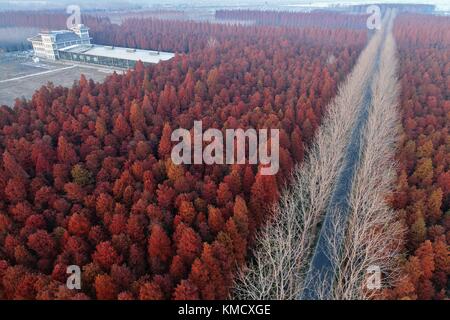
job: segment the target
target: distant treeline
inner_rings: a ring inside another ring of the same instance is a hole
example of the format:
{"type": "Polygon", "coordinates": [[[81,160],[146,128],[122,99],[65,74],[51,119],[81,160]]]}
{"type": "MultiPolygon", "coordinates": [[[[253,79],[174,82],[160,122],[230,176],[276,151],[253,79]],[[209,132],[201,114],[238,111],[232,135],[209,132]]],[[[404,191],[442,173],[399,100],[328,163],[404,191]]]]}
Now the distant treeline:
{"type": "Polygon", "coordinates": [[[254,21],[256,25],[286,26],[287,27],[314,27],[333,28],[362,29],[366,27],[367,15],[350,15],[338,12],[324,12],[326,11],[308,13],[304,12],[284,12],[278,11],[240,10],[217,10],[215,13],[215,18],[221,20],[247,20],[254,21]]]}
{"type": "MultiPolygon", "coordinates": [[[[29,11],[7,11],[3,12],[0,12],[0,49],[4,51],[18,51],[30,49],[31,45],[26,39],[36,34],[43,29],[66,29],[66,21],[69,16],[66,13],[58,11],[47,11],[43,12],[29,11]]],[[[82,22],[87,25],[95,29],[106,29],[98,27],[102,24],[107,25],[110,25],[109,19],[105,17],[100,17],[88,15],[82,15],[82,22]]]]}
{"type": "MultiPolygon", "coordinates": [[[[145,49],[157,49],[165,51],[180,52],[184,53],[201,50],[209,46],[214,46],[214,43],[230,42],[235,35],[255,27],[233,26],[208,22],[192,23],[188,21],[172,21],[168,23],[162,19],[152,18],[127,18],[120,25],[112,23],[107,17],[98,17],[87,15],[82,17],[82,22],[90,28],[90,33],[95,43],[107,45],[114,45],[145,49]],[[234,31],[230,35],[230,30],[234,31]]],[[[326,13],[314,14],[314,19],[302,14],[303,27],[295,30],[291,28],[300,24],[294,24],[296,16],[291,17],[288,11],[281,15],[279,24],[273,23],[267,24],[267,28],[259,29],[270,33],[277,29],[272,26],[281,26],[284,35],[295,38],[302,37],[309,43],[316,43],[321,41],[320,36],[335,34],[328,39],[330,45],[336,45],[343,41],[350,44],[360,43],[365,36],[363,32],[353,32],[336,26],[344,26],[346,22],[350,29],[364,30],[357,26],[365,22],[364,16],[350,16],[338,13],[326,13]],[[339,22],[332,22],[336,18],[339,22]]],[[[0,28],[9,26],[22,27],[37,27],[36,34],[41,28],[52,29],[65,29],[67,16],[64,12],[31,12],[18,12],[0,13],[0,28]]],[[[264,14],[274,14],[277,12],[260,12],[264,14]]]]}
{"type": "MultiPolygon", "coordinates": [[[[66,22],[69,16],[69,15],[64,12],[54,11],[35,12],[37,11],[7,11],[3,12],[0,12],[0,27],[31,27],[55,29],[59,29],[66,28],[66,22]]],[[[82,15],[82,23],[90,26],[102,23],[109,23],[109,19],[105,17],[86,15],[82,15]]]]}

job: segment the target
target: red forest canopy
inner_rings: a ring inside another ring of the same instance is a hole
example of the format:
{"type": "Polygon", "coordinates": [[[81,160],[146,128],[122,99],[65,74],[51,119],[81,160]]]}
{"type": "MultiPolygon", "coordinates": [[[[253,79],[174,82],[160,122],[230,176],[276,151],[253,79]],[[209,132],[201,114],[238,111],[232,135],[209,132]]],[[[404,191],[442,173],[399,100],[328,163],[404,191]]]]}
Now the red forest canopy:
{"type": "Polygon", "coordinates": [[[365,29],[366,27],[367,14],[346,14],[346,13],[318,11],[309,13],[303,12],[292,12],[264,10],[218,10],[214,13],[216,18],[222,20],[236,20],[253,22],[258,25],[268,25],[296,27],[338,28],[365,29]]]}
{"type": "Polygon", "coordinates": [[[450,239],[450,143],[449,134],[450,112],[450,17],[433,17],[421,15],[401,15],[396,21],[395,34],[398,45],[400,61],[401,103],[403,134],[398,156],[399,166],[397,187],[393,197],[393,205],[400,213],[408,230],[408,234],[406,250],[409,256],[404,265],[404,278],[390,294],[390,298],[429,299],[448,299],[448,277],[450,273],[450,262],[448,246],[450,239]]]}
{"type": "Polygon", "coordinates": [[[326,106],[336,91],[337,85],[351,69],[365,42],[364,31],[230,26],[203,23],[132,19],[121,25],[93,35],[100,41],[126,45],[133,41],[141,48],[160,46],[164,50],[193,51],[187,55],[178,55],[172,60],[144,68],[141,63],[124,75],[113,74],[101,84],[83,78],[71,88],[49,85],[38,90],[30,101],[17,101],[14,110],[3,107],[0,112],[0,298],[58,299],[171,299],[223,299],[227,297],[236,265],[244,262],[255,232],[268,218],[267,205],[275,201],[294,164],[303,161],[304,151],[320,122],[326,106]],[[170,158],[170,134],[176,127],[191,129],[194,120],[202,120],[205,128],[280,128],[280,170],[277,176],[261,176],[256,165],[174,165],[170,158]],[[82,271],[82,290],[75,292],[65,287],[67,265],[78,264],[82,271]]]}

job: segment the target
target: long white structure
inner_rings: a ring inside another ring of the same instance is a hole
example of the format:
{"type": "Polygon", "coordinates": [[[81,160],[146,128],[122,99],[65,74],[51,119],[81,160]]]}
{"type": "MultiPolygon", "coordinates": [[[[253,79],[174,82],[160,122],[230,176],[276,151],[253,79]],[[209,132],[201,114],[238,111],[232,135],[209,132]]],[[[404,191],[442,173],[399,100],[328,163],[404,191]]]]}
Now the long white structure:
{"type": "Polygon", "coordinates": [[[159,62],[171,59],[174,55],[173,53],[157,51],[135,49],[120,47],[106,46],[90,44],[91,45],[74,45],[59,50],[59,57],[60,59],[86,63],[96,64],[126,68],[133,67],[137,61],[141,61],[145,64],[155,64],[159,62]]]}

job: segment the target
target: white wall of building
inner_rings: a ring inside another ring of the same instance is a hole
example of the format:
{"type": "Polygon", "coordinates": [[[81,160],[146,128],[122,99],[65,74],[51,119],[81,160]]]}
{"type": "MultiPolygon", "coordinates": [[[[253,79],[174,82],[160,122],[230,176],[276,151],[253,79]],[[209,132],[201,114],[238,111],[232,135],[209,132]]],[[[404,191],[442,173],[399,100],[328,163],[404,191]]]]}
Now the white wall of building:
{"type": "Polygon", "coordinates": [[[40,40],[33,38],[29,40],[32,42],[33,49],[36,56],[42,58],[51,60],[55,60],[59,58],[58,50],[66,47],[78,44],[90,44],[89,28],[83,25],[78,25],[70,30],[56,31],[52,31],[48,33],[40,33],[40,40]],[[77,35],[79,39],[68,41],[57,41],[58,37],[56,36],[59,34],[63,34],[65,33],[73,33],[77,35]]]}

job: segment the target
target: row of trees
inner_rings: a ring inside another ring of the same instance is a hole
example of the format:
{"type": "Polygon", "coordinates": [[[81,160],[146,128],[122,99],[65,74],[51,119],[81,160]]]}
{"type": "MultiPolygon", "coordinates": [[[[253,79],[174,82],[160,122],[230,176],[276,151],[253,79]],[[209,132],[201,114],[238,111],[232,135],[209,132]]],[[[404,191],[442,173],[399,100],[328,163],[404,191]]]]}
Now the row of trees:
{"type": "MultiPolygon", "coordinates": [[[[66,22],[69,16],[69,15],[64,12],[52,11],[2,11],[0,14],[0,28],[9,27],[32,27],[46,29],[59,29],[66,28],[66,22]]],[[[82,22],[88,25],[93,26],[103,23],[109,23],[109,19],[105,17],[86,15],[82,15],[82,22]]]]}
{"type": "Polygon", "coordinates": [[[109,45],[113,44],[131,47],[147,48],[188,53],[219,45],[226,45],[235,44],[246,45],[239,34],[241,32],[252,32],[256,38],[246,40],[253,44],[257,43],[261,39],[279,37],[284,47],[300,38],[307,44],[320,44],[325,43],[330,46],[336,45],[340,48],[342,43],[347,45],[351,48],[364,42],[366,35],[364,31],[342,30],[312,27],[299,29],[284,27],[276,28],[268,26],[254,26],[230,25],[206,22],[193,23],[189,21],[178,21],[173,23],[153,18],[128,18],[121,25],[109,24],[99,24],[96,28],[91,28],[94,42],[109,45]]]}
{"type": "MultiPolygon", "coordinates": [[[[367,16],[366,14],[358,14],[350,15],[343,13],[319,11],[310,13],[300,12],[266,11],[254,10],[217,10],[214,17],[219,20],[233,20],[254,22],[258,25],[266,25],[290,27],[300,27],[341,28],[361,29],[365,28],[367,16]]],[[[30,27],[53,28],[60,28],[65,26],[68,16],[65,12],[51,11],[4,11],[0,13],[0,27],[30,27]]],[[[152,17],[156,18],[160,15],[163,19],[165,16],[183,18],[183,11],[143,11],[141,12],[111,14],[112,18],[118,16],[123,20],[129,20],[135,18],[148,19],[152,17]]],[[[109,24],[110,20],[107,16],[87,14],[82,16],[82,22],[94,28],[99,24],[109,24]]]]}
{"type": "MultiPolygon", "coordinates": [[[[107,17],[83,15],[82,22],[88,26],[94,43],[146,49],[161,50],[183,53],[193,52],[219,45],[229,45],[238,43],[244,45],[240,32],[251,33],[255,35],[254,39],[246,38],[247,43],[255,44],[267,36],[270,38],[279,37],[283,46],[301,39],[309,45],[317,44],[321,45],[325,43],[330,46],[336,45],[340,47],[344,44],[348,45],[350,49],[361,45],[367,39],[364,30],[357,31],[343,28],[335,29],[323,23],[319,26],[315,24],[306,24],[299,29],[299,23],[292,25],[284,24],[279,28],[275,28],[268,26],[253,26],[245,27],[238,25],[229,25],[218,23],[203,22],[193,23],[189,21],[174,21],[170,23],[166,20],[149,17],[145,18],[138,15],[125,18],[120,25],[111,23],[107,17]]],[[[0,27],[33,27],[49,29],[62,29],[66,28],[67,15],[63,13],[51,12],[38,13],[34,12],[23,11],[18,12],[0,12],[0,27]]],[[[315,14],[311,17],[307,14],[302,14],[304,19],[322,22],[330,21],[338,26],[346,21],[361,20],[352,15],[334,14],[315,14]]],[[[290,17],[290,13],[284,12],[281,17],[290,17]]]]}
{"type": "Polygon", "coordinates": [[[270,25],[296,27],[308,27],[335,28],[339,28],[362,29],[366,28],[366,21],[368,16],[365,14],[356,14],[350,15],[343,13],[330,11],[303,12],[288,12],[267,10],[263,11],[259,10],[240,10],[217,10],[215,13],[215,18],[221,20],[230,20],[247,21],[252,22],[258,25],[270,25]]]}
{"type": "Polygon", "coordinates": [[[159,47],[172,51],[183,51],[188,43],[190,55],[178,55],[170,61],[146,67],[139,63],[134,70],[122,75],[112,74],[103,84],[82,78],[70,88],[48,85],[38,90],[30,101],[17,100],[14,110],[4,106],[0,111],[0,298],[55,299],[147,299],[226,298],[236,266],[244,262],[256,231],[268,218],[267,206],[277,200],[279,192],[295,163],[302,161],[304,152],[321,120],[326,105],[335,93],[337,84],[349,72],[365,41],[364,33],[345,30],[295,30],[273,27],[252,27],[213,25],[204,23],[145,20],[134,19],[111,29],[107,39],[117,45],[125,45],[132,39],[142,48],[159,47]],[[195,120],[202,120],[205,128],[280,128],[280,170],[277,176],[261,176],[256,165],[174,165],[170,158],[172,130],[179,127],[191,129],[195,120]],[[82,268],[82,291],[72,291],[65,288],[66,266],[77,264],[82,268]],[[145,34],[150,30],[154,35],[163,34],[155,39],[145,34]]]}
{"type": "Polygon", "coordinates": [[[403,115],[403,131],[401,147],[398,156],[399,164],[397,188],[392,198],[393,207],[399,210],[408,229],[407,246],[408,257],[404,264],[404,276],[395,289],[389,292],[390,298],[431,299],[443,299],[448,297],[450,266],[448,244],[450,240],[450,151],[449,129],[450,117],[450,98],[448,85],[450,78],[450,63],[448,57],[448,45],[450,41],[450,19],[446,17],[434,17],[418,15],[404,15],[397,19],[395,31],[400,53],[401,106],[403,115]]]}

